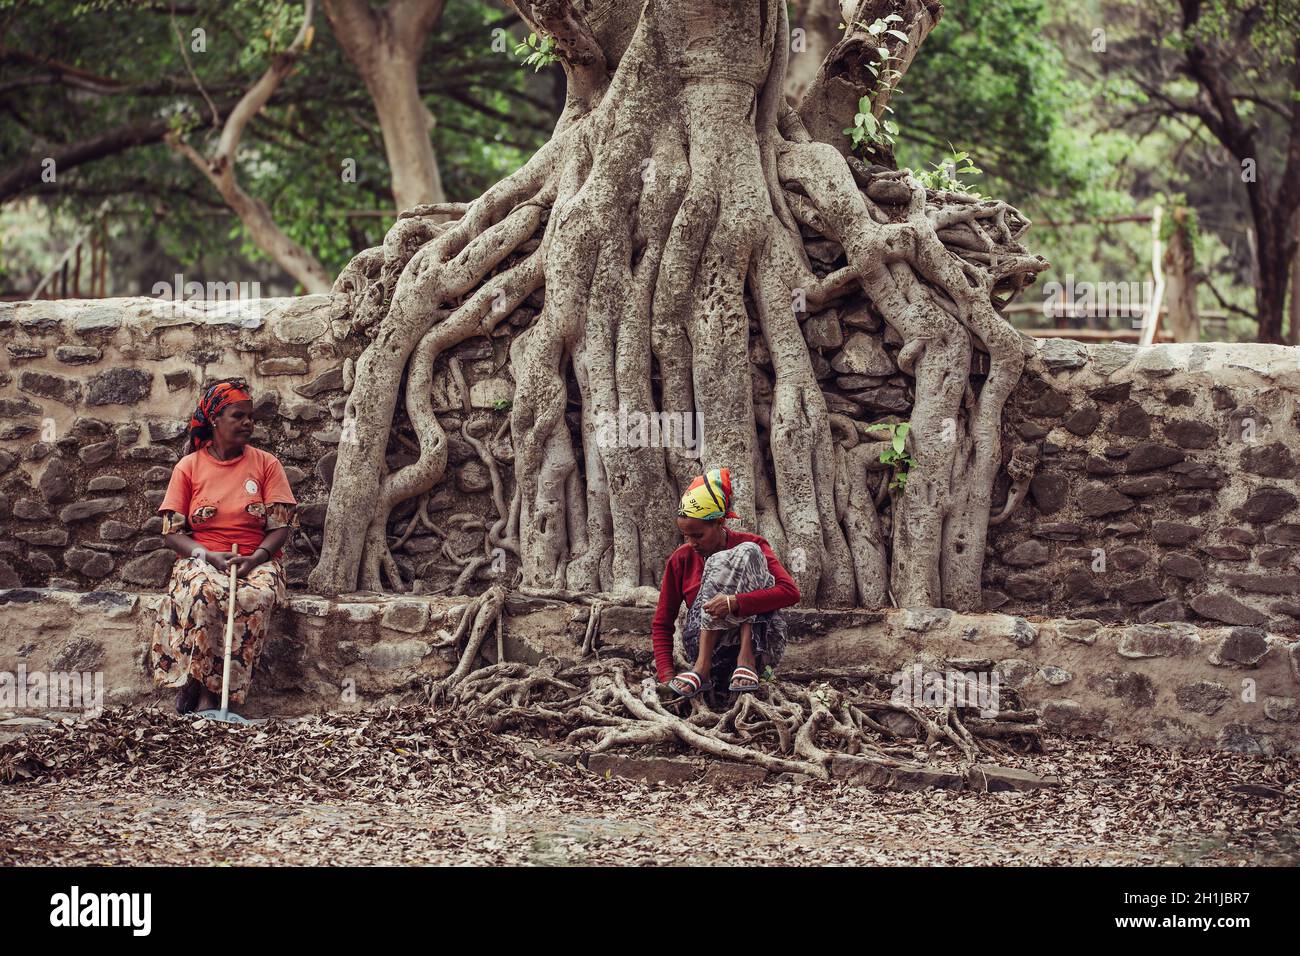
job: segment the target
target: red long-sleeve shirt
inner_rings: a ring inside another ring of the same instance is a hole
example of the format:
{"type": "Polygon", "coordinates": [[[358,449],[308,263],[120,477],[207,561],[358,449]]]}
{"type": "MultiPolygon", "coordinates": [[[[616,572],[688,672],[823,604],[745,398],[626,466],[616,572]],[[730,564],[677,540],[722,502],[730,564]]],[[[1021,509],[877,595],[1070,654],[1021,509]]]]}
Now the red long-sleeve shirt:
{"type": "MultiPolygon", "coordinates": [[[[689,608],[699,591],[705,559],[688,544],[683,544],[668,559],[651,628],[655,661],[659,682],[668,681],[675,673],[672,652],[675,621],[683,600],[689,608]]],[[[766,540],[761,536],[728,528],[725,532],[723,551],[750,540],[757,544],[763,553],[774,580],[772,587],[749,592],[736,597],[736,614],[743,616],[763,613],[792,605],[800,601],[800,591],[791,576],[781,564],[766,540]]]]}

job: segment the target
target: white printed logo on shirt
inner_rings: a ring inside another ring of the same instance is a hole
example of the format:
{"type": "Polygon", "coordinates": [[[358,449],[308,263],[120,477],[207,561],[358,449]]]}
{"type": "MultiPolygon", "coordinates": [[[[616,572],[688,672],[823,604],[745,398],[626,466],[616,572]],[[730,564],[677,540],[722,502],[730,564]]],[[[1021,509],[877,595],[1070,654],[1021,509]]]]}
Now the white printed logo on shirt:
{"type": "Polygon", "coordinates": [[[250,478],[245,481],[245,489],[250,494],[256,494],[258,490],[257,482],[254,479],[250,478]]]}

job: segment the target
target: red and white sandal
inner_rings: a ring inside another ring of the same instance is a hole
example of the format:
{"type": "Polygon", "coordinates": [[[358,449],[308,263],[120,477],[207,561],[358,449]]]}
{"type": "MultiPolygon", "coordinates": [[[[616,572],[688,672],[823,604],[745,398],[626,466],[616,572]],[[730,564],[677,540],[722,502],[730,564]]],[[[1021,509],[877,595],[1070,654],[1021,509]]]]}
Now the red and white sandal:
{"type": "Polygon", "coordinates": [[[687,671],[672,678],[667,686],[680,697],[686,699],[692,698],[702,692],[712,689],[712,682],[702,679],[695,671],[687,671]]]}
{"type": "Polygon", "coordinates": [[[743,666],[736,666],[733,671],[729,688],[730,693],[747,693],[757,691],[760,685],[758,674],[753,669],[743,666]]]}

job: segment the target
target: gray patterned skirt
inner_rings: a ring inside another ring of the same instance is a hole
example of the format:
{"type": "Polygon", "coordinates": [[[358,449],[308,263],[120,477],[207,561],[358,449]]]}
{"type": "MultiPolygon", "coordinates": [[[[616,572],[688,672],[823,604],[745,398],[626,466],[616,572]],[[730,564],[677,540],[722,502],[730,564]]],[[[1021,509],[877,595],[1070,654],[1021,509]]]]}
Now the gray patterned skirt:
{"type": "Polygon", "coordinates": [[[787,625],[780,610],[745,616],[729,614],[714,618],[702,609],[716,595],[742,594],[773,586],[774,580],[761,549],[753,542],[742,542],[732,548],[712,554],[705,561],[699,592],[689,609],[683,631],[683,649],[692,667],[699,652],[700,631],[704,629],[720,631],[712,657],[710,679],[717,685],[726,685],[735,666],[740,644],[740,625],[749,621],[756,654],[756,670],[761,676],[765,667],[776,668],[784,654],[788,638],[787,625]]]}

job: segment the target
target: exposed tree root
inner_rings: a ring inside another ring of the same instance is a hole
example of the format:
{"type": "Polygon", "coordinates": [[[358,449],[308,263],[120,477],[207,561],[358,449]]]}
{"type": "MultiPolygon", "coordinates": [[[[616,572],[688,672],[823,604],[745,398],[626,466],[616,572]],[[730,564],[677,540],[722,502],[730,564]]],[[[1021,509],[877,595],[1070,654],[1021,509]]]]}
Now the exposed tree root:
{"type": "MultiPolygon", "coordinates": [[[[448,439],[431,396],[435,369],[445,363],[469,402],[458,364],[447,351],[472,336],[490,336],[537,291],[544,301],[528,328],[511,333],[510,461],[493,454],[480,421],[466,415],[459,432],[489,471],[496,518],[485,524],[482,555],[442,550],[464,591],[496,554],[517,557],[525,587],[562,593],[600,593],[615,599],[655,585],[676,539],[672,504],[692,475],[717,464],[731,466],[743,525],[764,535],[792,569],[808,604],[976,607],[995,480],[1003,464],[1000,414],[1024,364],[1024,344],[996,309],[1047,265],[1020,245],[1028,222],[1006,203],[923,189],[905,172],[869,166],[812,137],[782,96],[788,41],[784,3],[777,1],[655,0],[596,5],[585,16],[564,0],[517,2],[524,20],[556,38],[570,81],[570,99],[553,137],[525,166],[468,205],[408,209],[378,248],[357,255],[334,285],[352,296],[354,330],[373,339],[345,378],[351,385],[319,561],[308,583],[320,593],[407,587],[393,556],[428,519],[427,496],[446,474],[448,439]],[[891,496],[867,422],[829,412],[800,322],[847,297],[862,297],[902,343],[897,365],[915,384],[907,449],[913,462],[904,494],[891,496]],[[703,418],[698,458],[682,444],[610,440],[602,425],[621,413],[703,418]],[[393,509],[411,498],[420,502],[405,528],[389,530],[393,509]],[[389,448],[407,443],[417,460],[388,471],[389,448]],[[568,424],[572,386],[582,401],[579,427],[568,424]],[[749,361],[753,343],[761,343],[771,372],[749,361]],[[973,361],[986,353],[988,372],[972,380],[973,361]],[[399,396],[405,418],[393,439],[399,396]]],[[[904,29],[918,44],[937,17],[937,3],[908,2],[904,29]]],[[[821,713],[802,744],[816,764],[814,739],[839,725],[821,713]]],[[[1027,479],[1018,474],[1004,514],[1017,505],[1027,479]]],[[[859,46],[837,48],[841,61],[859,46]]]]}
{"type": "Polygon", "coordinates": [[[930,753],[949,747],[948,760],[966,769],[985,756],[1006,754],[1008,744],[1020,749],[1039,747],[1039,729],[1033,712],[1016,712],[988,721],[951,708],[929,711],[895,703],[864,686],[836,687],[826,684],[767,683],[755,694],[739,695],[721,710],[710,709],[702,699],[662,703],[652,680],[636,683],[635,666],[623,657],[571,662],[548,657],[535,667],[519,663],[500,663],[479,669],[447,684],[444,702],[482,720],[488,731],[527,730],[556,734],[591,753],[677,741],[697,751],[727,760],[754,764],[775,772],[801,773],[827,780],[836,755],[886,768],[916,767],[919,747],[930,753]],[[892,729],[880,719],[890,713],[906,715],[918,733],[892,729]]]}
{"type": "Polygon", "coordinates": [[[637,666],[614,648],[602,659],[597,652],[602,601],[590,602],[576,661],[546,656],[536,666],[504,660],[504,631],[509,595],[497,585],[465,604],[456,630],[439,647],[463,647],[455,670],[430,688],[429,703],[455,708],[480,721],[488,732],[523,730],[556,735],[590,753],[679,742],[696,751],[726,760],[754,764],[774,772],[800,773],[829,780],[834,759],[882,768],[915,767],[933,752],[965,770],[983,757],[1042,747],[1037,711],[1010,710],[987,719],[964,707],[919,708],[884,697],[864,676],[837,674],[824,681],[807,679],[765,682],[757,693],[738,695],[716,710],[703,698],[663,701],[653,679],[637,680],[637,666]],[[496,628],[497,662],[477,669],[473,667],[488,633],[496,628]]]}
{"type": "MultiPolygon", "coordinates": [[[[431,704],[436,704],[452,689],[470,673],[481,648],[489,632],[497,625],[505,599],[506,592],[500,585],[494,585],[467,605],[463,612],[456,632],[448,643],[455,647],[468,630],[468,639],[456,668],[445,678],[431,688],[429,699],[431,704]]],[[[497,648],[501,649],[502,644],[499,639],[497,648]]]]}

